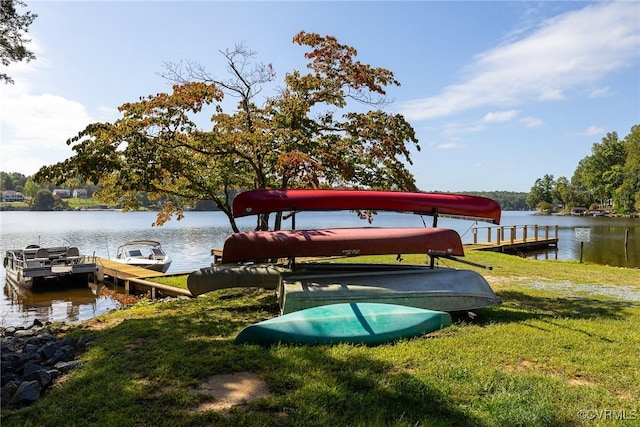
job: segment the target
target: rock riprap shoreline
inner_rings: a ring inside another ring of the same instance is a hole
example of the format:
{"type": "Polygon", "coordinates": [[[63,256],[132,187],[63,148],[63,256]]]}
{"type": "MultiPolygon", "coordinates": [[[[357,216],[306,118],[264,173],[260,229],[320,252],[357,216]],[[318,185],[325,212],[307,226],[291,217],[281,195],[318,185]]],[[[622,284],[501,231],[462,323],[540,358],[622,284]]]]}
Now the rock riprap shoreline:
{"type": "Polygon", "coordinates": [[[1,401],[1,407],[17,407],[29,405],[36,401],[53,385],[54,381],[82,363],[83,362],[76,357],[87,349],[88,338],[84,336],[71,338],[67,338],[62,335],[68,330],[70,326],[48,323],[44,324],[37,320],[29,327],[0,327],[1,401]]]}

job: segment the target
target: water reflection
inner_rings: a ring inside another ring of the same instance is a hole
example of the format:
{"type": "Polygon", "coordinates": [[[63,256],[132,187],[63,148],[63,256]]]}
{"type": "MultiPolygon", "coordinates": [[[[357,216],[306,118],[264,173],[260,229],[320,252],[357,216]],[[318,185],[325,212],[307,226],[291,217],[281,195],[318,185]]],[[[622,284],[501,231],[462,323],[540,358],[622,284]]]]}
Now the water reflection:
{"type": "Polygon", "coordinates": [[[6,302],[12,308],[10,312],[12,316],[9,322],[13,326],[20,324],[30,324],[36,319],[43,321],[63,321],[72,322],[86,320],[120,306],[118,302],[108,297],[100,296],[100,289],[106,285],[98,284],[89,284],[85,287],[48,291],[33,291],[16,285],[11,282],[6,282],[3,289],[6,302]]]}
{"type": "Polygon", "coordinates": [[[558,261],[558,253],[559,253],[558,249],[549,249],[547,250],[541,250],[529,251],[521,256],[528,258],[526,259],[542,260],[546,261],[551,260],[558,261]]]}

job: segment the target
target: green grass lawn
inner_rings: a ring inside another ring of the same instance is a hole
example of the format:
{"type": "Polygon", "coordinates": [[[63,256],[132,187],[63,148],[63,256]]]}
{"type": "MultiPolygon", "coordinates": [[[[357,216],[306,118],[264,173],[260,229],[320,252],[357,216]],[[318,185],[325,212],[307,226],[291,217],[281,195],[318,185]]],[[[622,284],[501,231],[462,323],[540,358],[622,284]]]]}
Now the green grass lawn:
{"type": "Polygon", "coordinates": [[[188,289],[187,284],[187,275],[168,275],[166,276],[154,277],[146,279],[151,282],[154,282],[182,289],[188,289]]]}
{"type": "Polygon", "coordinates": [[[68,204],[70,208],[76,210],[85,208],[96,208],[102,205],[100,201],[96,199],[90,198],[86,199],[76,198],[68,198],[63,200],[68,204]]]}
{"type": "MultiPolygon", "coordinates": [[[[233,289],[213,292],[195,299],[155,303],[144,301],[133,307],[101,316],[72,330],[70,335],[87,335],[92,339],[88,351],[81,356],[85,363],[30,408],[2,409],[2,426],[46,425],[163,426],[417,426],[526,426],[627,425],[631,419],[640,419],[638,404],[640,400],[640,270],[564,262],[528,260],[506,255],[469,251],[467,259],[495,267],[482,272],[504,303],[478,311],[476,318],[460,317],[452,326],[425,336],[374,347],[353,345],[319,346],[280,345],[268,348],[233,344],[233,339],[244,326],[279,314],[274,292],[257,289],[233,289]],[[270,395],[224,411],[199,410],[216,399],[200,386],[218,374],[253,372],[268,385],[270,395]]],[[[468,268],[462,264],[447,264],[455,268],[468,268]]],[[[424,262],[416,256],[407,262],[424,262]]]]}
{"type": "Polygon", "coordinates": [[[29,208],[29,204],[25,202],[0,202],[0,207],[6,209],[13,209],[20,210],[27,209],[29,208]]]}
{"type": "MultiPolygon", "coordinates": [[[[73,210],[86,209],[97,208],[104,205],[98,200],[91,198],[90,199],[72,198],[67,198],[63,200],[68,204],[69,208],[73,210]]],[[[30,205],[26,202],[0,202],[0,207],[11,209],[22,210],[30,210],[30,205]]]]}

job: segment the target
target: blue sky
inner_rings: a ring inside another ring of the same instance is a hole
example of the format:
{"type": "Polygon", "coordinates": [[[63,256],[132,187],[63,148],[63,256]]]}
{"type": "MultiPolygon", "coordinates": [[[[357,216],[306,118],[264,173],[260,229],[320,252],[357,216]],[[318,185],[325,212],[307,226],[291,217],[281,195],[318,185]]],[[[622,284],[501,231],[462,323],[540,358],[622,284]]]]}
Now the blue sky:
{"type": "MultiPolygon", "coordinates": [[[[359,61],[392,70],[402,85],[388,92],[394,102],[384,108],[390,113],[403,113],[416,131],[422,150],[413,154],[414,164],[409,167],[422,191],[527,191],[543,174],[571,177],[578,163],[610,131],[624,138],[634,124],[640,124],[640,2],[479,2],[275,2],[27,1],[27,9],[38,14],[28,34],[36,61],[11,65],[7,71],[16,84],[0,86],[0,171],[33,174],[42,166],[64,160],[73,153],[64,142],[92,122],[117,120],[117,106],[143,96],[170,90],[169,83],[158,75],[164,63],[191,60],[203,64],[214,76],[226,76],[221,51],[242,43],[257,53],[257,61],[274,64],[279,86],[286,72],[305,69],[304,49],[290,41],[301,30],[336,36],[340,42],[356,47],[359,61]]],[[[273,87],[267,87],[259,97],[272,94],[273,87]]]]}

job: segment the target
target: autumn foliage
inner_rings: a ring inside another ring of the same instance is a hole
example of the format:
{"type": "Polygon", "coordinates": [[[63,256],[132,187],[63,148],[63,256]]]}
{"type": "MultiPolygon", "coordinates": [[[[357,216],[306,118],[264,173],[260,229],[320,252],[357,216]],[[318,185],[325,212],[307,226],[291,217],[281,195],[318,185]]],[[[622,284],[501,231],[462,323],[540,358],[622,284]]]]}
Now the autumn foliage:
{"type": "MultiPolygon", "coordinates": [[[[156,223],[161,224],[175,215],[181,219],[185,207],[199,200],[211,200],[227,215],[234,232],[238,229],[231,214],[231,201],[235,192],[255,188],[278,188],[337,187],[415,190],[414,178],[406,167],[411,164],[410,149],[419,147],[413,128],[401,115],[389,114],[380,108],[386,104],[387,86],[400,86],[391,71],[356,62],[357,51],[352,47],[342,44],[334,37],[301,32],[294,37],[293,42],[310,50],[306,53],[308,73],[294,71],[284,76],[284,86],[258,106],[254,100],[265,84],[273,82],[276,76],[273,66],[253,63],[254,54],[241,46],[221,53],[227,62],[230,77],[225,80],[214,78],[196,63],[167,64],[166,77],[174,81],[172,93],[159,93],[120,106],[122,117],[112,123],[92,123],[66,143],[72,145],[76,155],[63,162],[42,168],[35,177],[40,180],[59,183],[77,177],[100,184],[100,197],[106,201],[118,201],[126,208],[135,208],[141,192],[164,204],[156,223]],[[209,129],[202,130],[194,120],[210,106],[215,107],[209,129]],[[225,112],[221,102],[232,97],[238,100],[235,109],[225,112]]],[[[261,218],[257,228],[268,228],[267,218],[261,218]]]]}

